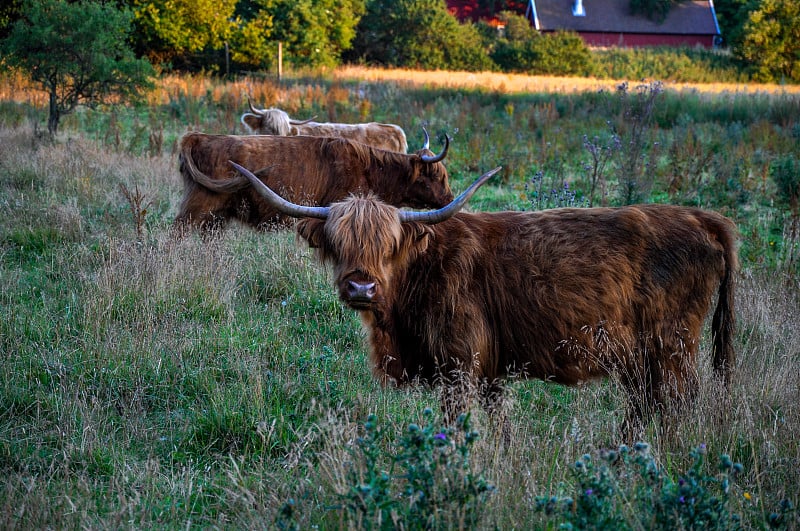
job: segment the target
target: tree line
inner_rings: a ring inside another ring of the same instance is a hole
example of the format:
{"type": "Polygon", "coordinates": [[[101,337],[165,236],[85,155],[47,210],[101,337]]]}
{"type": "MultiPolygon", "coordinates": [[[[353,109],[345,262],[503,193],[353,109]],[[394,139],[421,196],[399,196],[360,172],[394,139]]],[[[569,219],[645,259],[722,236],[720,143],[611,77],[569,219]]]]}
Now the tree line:
{"type": "MultiPolygon", "coordinates": [[[[575,33],[539,34],[524,17],[509,9],[525,4],[515,0],[478,0],[478,4],[506,24],[502,32],[485,22],[459,22],[447,9],[445,0],[11,0],[0,6],[0,65],[24,70],[50,94],[49,130],[56,131],[59,117],[79,104],[102,102],[105,95],[135,95],[153,75],[173,71],[202,71],[214,74],[231,74],[244,71],[275,71],[280,43],[283,63],[293,67],[332,67],[344,63],[423,69],[514,72],[518,73],[585,76],[598,75],[601,61],[575,33]]],[[[800,3],[793,0],[716,0],[715,6],[723,38],[725,62],[755,82],[800,82],[800,3]]],[[[677,0],[631,0],[631,11],[657,20],[663,17],[677,0]]]]}

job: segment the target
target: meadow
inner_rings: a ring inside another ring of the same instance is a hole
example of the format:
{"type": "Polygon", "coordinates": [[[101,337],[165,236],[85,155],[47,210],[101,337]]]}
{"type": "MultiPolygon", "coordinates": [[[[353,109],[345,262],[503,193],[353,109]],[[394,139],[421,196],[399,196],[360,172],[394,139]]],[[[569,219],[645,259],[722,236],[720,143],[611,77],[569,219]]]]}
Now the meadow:
{"type": "Polygon", "coordinates": [[[0,353],[0,527],[8,529],[80,528],[417,529],[679,529],[800,528],[800,271],[794,182],[800,180],[800,94],[787,87],[683,86],[543,78],[499,81],[476,74],[427,76],[355,69],[224,81],[198,76],[164,78],[143,105],[85,109],[64,117],[57,139],[43,134],[46,98],[17,76],[0,79],[0,353]],[[233,224],[212,238],[173,238],[169,230],[182,196],[175,145],[187,130],[243,135],[239,119],[250,97],[256,106],[280,106],[295,117],[350,122],[370,120],[395,122],[407,132],[410,151],[420,148],[424,125],[437,152],[445,133],[453,138],[447,164],[456,193],[484,171],[502,164],[504,172],[471,199],[470,210],[529,210],[562,206],[617,205],[637,201],[683,204],[718,210],[736,221],[740,234],[735,377],[727,392],[715,380],[710,367],[710,338],[705,335],[700,348],[700,394],[666,434],[650,423],[642,441],[622,441],[623,393],[613,380],[571,388],[535,381],[512,382],[505,405],[510,421],[510,440],[504,444],[478,406],[456,426],[443,426],[435,389],[382,389],[369,373],[364,333],[355,313],[339,303],[326,271],[291,231],[260,233],[233,224]]]}

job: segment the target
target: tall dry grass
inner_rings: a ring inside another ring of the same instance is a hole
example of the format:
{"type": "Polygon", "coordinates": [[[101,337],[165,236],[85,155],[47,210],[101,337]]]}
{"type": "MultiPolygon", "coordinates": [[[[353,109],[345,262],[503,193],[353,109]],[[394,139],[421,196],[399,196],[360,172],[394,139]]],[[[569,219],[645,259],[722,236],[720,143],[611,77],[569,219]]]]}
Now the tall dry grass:
{"type": "MultiPolygon", "coordinates": [[[[0,129],[0,203],[6,220],[0,229],[0,340],[3,361],[0,382],[0,456],[2,528],[270,527],[287,510],[300,529],[360,527],[338,506],[349,488],[347,471],[358,464],[352,451],[368,414],[374,413],[389,434],[403,433],[411,422],[425,423],[424,408],[438,409],[437,393],[424,389],[379,389],[366,364],[364,335],[355,316],[337,302],[328,274],[290,233],[258,234],[236,226],[208,240],[193,236],[176,242],[168,230],[181,196],[174,152],[143,153],[72,130],[51,143],[27,126],[0,129]],[[120,185],[138,190],[150,204],[141,235],[120,185]]],[[[728,453],[746,469],[733,486],[732,510],[744,514],[746,528],[764,528],[767,515],[784,498],[800,504],[800,417],[796,374],[800,374],[800,287],[776,270],[745,268],[738,287],[737,373],[729,394],[713,380],[708,337],[700,346],[700,396],[665,436],[649,425],[646,434],[658,463],[674,475],[685,469],[690,450],[703,442],[711,455],[728,453]]],[[[618,445],[624,399],[614,382],[594,383],[575,389],[537,382],[517,382],[509,388],[510,443],[504,445],[481,410],[472,413],[481,438],[473,450],[473,463],[497,488],[482,510],[480,528],[542,528],[559,524],[534,511],[536,497],[566,493],[574,483],[568,469],[579,457],[618,445]]],[[[312,85],[274,94],[263,92],[264,103],[308,97],[337,98],[312,85]]],[[[171,101],[183,93],[200,98],[214,87],[190,80],[177,80],[165,97],[171,101]]],[[[559,121],[554,107],[533,108],[551,125],[559,121]]],[[[224,89],[244,101],[252,85],[224,89]]],[[[796,513],[787,527],[798,526],[796,513]]],[[[485,112],[476,105],[472,117],[485,112]]],[[[387,456],[395,448],[386,441],[387,456]]]]}

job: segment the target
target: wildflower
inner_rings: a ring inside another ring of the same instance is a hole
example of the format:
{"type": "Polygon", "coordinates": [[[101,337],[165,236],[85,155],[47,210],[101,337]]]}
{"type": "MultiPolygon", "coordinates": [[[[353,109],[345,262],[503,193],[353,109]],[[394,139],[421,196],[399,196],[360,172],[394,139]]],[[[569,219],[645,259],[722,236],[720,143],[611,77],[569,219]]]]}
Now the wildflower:
{"type": "Polygon", "coordinates": [[[446,441],[447,439],[447,435],[443,432],[441,432],[434,435],[434,438],[442,441],[446,441]]]}
{"type": "Polygon", "coordinates": [[[591,496],[593,493],[593,489],[589,488],[587,490],[586,488],[585,495],[587,496],[591,496]]]}
{"type": "Polygon", "coordinates": [[[746,500],[750,501],[752,499],[752,495],[748,492],[744,492],[744,494],[743,495],[746,500]]]}

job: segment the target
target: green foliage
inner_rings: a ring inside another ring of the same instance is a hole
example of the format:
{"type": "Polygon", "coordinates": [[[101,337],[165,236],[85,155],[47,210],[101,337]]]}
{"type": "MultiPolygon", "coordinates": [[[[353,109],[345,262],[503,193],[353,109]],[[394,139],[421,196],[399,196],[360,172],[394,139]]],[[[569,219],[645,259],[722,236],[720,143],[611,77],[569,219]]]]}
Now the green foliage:
{"type": "Polygon", "coordinates": [[[539,170],[530,180],[530,182],[525,184],[525,194],[529,201],[532,210],[541,210],[551,208],[576,207],[587,206],[586,200],[579,199],[578,192],[570,189],[569,183],[565,181],[559,187],[549,187],[545,185],[544,171],[539,170]]]}
{"type": "Polygon", "coordinates": [[[747,62],[755,80],[761,82],[800,82],[800,3],[793,0],[763,0],[758,9],[750,13],[744,28],[745,35],[740,46],[734,50],[735,54],[747,62]]]}
{"type": "Polygon", "coordinates": [[[571,472],[574,481],[573,494],[569,496],[537,497],[536,509],[560,520],[564,529],[651,529],[656,530],[691,529],[733,529],[741,526],[741,516],[730,509],[733,480],[744,470],[741,464],[732,462],[729,456],[721,455],[716,471],[709,471],[705,461],[705,445],[701,445],[690,452],[692,464],[686,472],[678,474],[677,482],[659,465],[649,451],[649,445],[639,442],[631,448],[624,445],[617,450],[601,452],[597,459],[585,453],[573,466],[571,472]]]}
{"type": "Polygon", "coordinates": [[[271,39],[274,23],[274,16],[257,1],[249,2],[237,2],[236,17],[238,22],[237,28],[231,36],[230,43],[231,58],[234,63],[245,67],[266,69],[271,67],[276,58],[278,52],[276,43],[271,39]]]}
{"type": "Polygon", "coordinates": [[[238,0],[132,0],[140,52],[147,54],[154,63],[161,64],[168,63],[187,54],[201,51],[206,48],[219,49],[230,35],[233,29],[231,20],[238,0]]]}
{"type": "Polygon", "coordinates": [[[0,39],[5,38],[10,30],[11,23],[19,19],[22,15],[22,0],[8,0],[1,5],[0,6],[0,39]]]}
{"type": "Polygon", "coordinates": [[[273,20],[273,32],[270,40],[285,42],[286,61],[297,66],[334,66],[339,63],[342,52],[348,48],[355,35],[355,29],[364,11],[364,0],[263,0],[262,9],[270,13],[273,20]]]}
{"type": "Polygon", "coordinates": [[[683,47],[679,48],[662,46],[663,47],[647,47],[625,48],[613,47],[591,50],[593,75],[601,78],[638,80],[643,79],[657,79],[662,81],[711,83],[728,82],[744,82],[748,80],[739,63],[731,55],[712,50],[683,47]]]}
{"type": "Polygon", "coordinates": [[[588,48],[577,34],[572,32],[557,32],[550,34],[546,34],[533,41],[532,54],[532,65],[528,73],[533,74],[556,75],[567,75],[584,76],[590,74],[593,68],[593,61],[588,48]]]}
{"type": "Polygon", "coordinates": [[[654,179],[651,169],[653,165],[655,145],[647,134],[652,125],[657,103],[663,98],[663,84],[659,82],[637,85],[633,92],[629,91],[627,82],[620,84],[617,89],[620,113],[616,122],[612,125],[614,133],[620,136],[619,148],[616,152],[619,181],[618,195],[622,204],[631,204],[644,201],[652,190],[654,179]]]}
{"type": "Polygon", "coordinates": [[[73,112],[79,104],[91,106],[118,98],[124,99],[135,98],[145,89],[150,87],[151,65],[145,60],[135,58],[127,43],[131,19],[130,13],[93,0],[81,0],[72,4],[61,0],[31,0],[25,4],[25,18],[16,22],[9,35],[2,43],[2,50],[9,65],[23,70],[49,94],[48,130],[52,135],[57,132],[61,116],[73,112]]]}
{"type": "Polygon", "coordinates": [[[352,49],[345,57],[350,60],[389,66],[428,69],[443,69],[476,71],[493,69],[493,65],[485,53],[481,36],[476,27],[470,24],[460,24],[447,10],[444,0],[369,0],[366,5],[366,12],[359,24],[352,49]]]}
{"type": "MultiPolygon", "coordinates": [[[[491,53],[491,58],[504,71],[520,72],[535,75],[587,75],[593,71],[593,60],[588,48],[577,34],[569,32],[557,32],[550,34],[538,34],[532,29],[528,32],[515,29],[498,41],[491,53]]],[[[515,24],[513,28],[519,28],[519,24],[515,24]]]]}
{"type": "Polygon", "coordinates": [[[348,490],[342,497],[342,506],[354,522],[364,529],[441,529],[452,528],[452,522],[459,522],[459,527],[472,528],[480,521],[482,507],[487,497],[494,492],[494,487],[484,479],[482,474],[474,470],[470,460],[470,449],[478,438],[478,433],[472,430],[468,415],[460,415],[455,428],[440,427],[432,423],[432,410],[426,409],[423,414],[429,422],[427,425],[409,424],[407,431],[399,436],[396,442],[397,451],[387,456],[382,444],[387,434],[382,429],[375,414],[370,416],[364,426],[364,436],[356,440],[356,448],[352,450],[353,462],[347,472],[348,490]]]}
{"type": "Polygon", "coordinates": [[[781,200],[790,205],[793,211],[800,215],[800,162],[794,154],[788,154],[777,158],[770,163],[769,172],[771,178],[777,187],[778,196],[781,200]]]}
{"type": "Polygon", "coordinates": [[[716,0],[714,4],[721,35],[723,42],[723,46],[734,49],[741,45],[744,35],[744,26],[748,19],[750,13],[758,7],[760,0],[716,0]]]}
{"type": "Polygon", "coordinates": [[[639,14],[657,22],[661,22],[665,20],[671,8],[678,0],[630,0],[630,12],[635,15],[639,14]]]}

